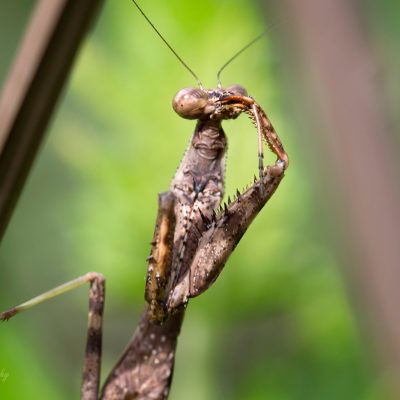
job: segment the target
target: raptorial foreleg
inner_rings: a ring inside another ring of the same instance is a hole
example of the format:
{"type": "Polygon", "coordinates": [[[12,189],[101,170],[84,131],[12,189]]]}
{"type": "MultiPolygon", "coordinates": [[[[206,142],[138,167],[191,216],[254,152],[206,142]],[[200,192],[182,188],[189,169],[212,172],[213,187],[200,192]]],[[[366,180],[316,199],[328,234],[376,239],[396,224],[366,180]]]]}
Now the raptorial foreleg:
{"type": "Polygon", "coordinates": [[[173,244],[176,221],[175,211],[174,213],[175,199],[172,192],[159,193],[159,205],[158,212],[152,244],[151,253],[148,259],[149,263],[147,272],[145,292],[145,298],[149,305],[149,316],[152,321],[157,323],[161,323],[167,318],[166,302],[171,286],[173,278],[173,272],[171,271],[173,250],[173,244]]]}
{"type": "Polygon", "coordinates": [[[284,176],[284,165],[279,163],[274,166],[265,168],[262,179],[258,180],[247,190],[243,194],[238,193],[236,198],[230,204],[225,206],[219,214],[212,220],[208,221],[208,228],[203,234],[199,241],[199,245],[188,272],[190,279],[182,279],[170,294],[169,303],[171,308],[178,307],[187,302],[189,298],[198,296],[210,287],[217,278],[229,257],[253,220],[273,194],[284,176]]]}

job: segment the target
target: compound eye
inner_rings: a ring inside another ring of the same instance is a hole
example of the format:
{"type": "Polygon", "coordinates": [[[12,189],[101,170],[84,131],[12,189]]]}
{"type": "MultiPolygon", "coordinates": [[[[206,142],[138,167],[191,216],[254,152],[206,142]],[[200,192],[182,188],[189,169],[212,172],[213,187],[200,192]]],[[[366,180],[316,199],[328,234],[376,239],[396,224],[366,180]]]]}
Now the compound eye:
{"type": "Polygon", "coordinates": [[[226,88],[225,90],[231,92],[235,95],[242,96],[248,96],[247,90],[242,86],[238,84],[234,84],[236,85],[232,85],[226,88]]]}
{"type": "Polygon", "coordinates": [[[197,88],[184,88],[177,93],[173,99],[172,106],[176,113],[182,117],[188,119],[199,119],[207,114],[206,110],[209,102],[208,99],[208,94],[204,90],[197,88]]]}

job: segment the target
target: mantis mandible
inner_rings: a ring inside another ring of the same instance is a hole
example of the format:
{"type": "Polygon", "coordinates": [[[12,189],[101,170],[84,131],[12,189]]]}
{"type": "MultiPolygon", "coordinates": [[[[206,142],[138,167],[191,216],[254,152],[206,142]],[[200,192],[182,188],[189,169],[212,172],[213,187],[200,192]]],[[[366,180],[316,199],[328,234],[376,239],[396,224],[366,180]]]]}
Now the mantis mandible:
{"type": "MultiPolygon", "coordinates": [[[[196,88],[186,88],[179,91],[173,99],[173,107],[176,113],[184,118],[197,120],[196,128],[168,191],[159,195],[159,210],[148,265],[145,292],[146,306],[133,337],[99,393],[103,309],[104,303],[105,279],[100,273],[91,272],[0,314],[0,320],[8,320],[16,314],[43,301],[88,282],[90,283],[88,329],[81,398],[86,400],[103,399],[167,399],[171,382],[177,342],[188,300],[199,295],[208,289],[218,277],[230,255],[253,220],[277,188],[288,165],[288,157],[280,140],[266,114],[258,103],[238,84],[223,89],[219,79],[217,89],[205,90],[201,84],[196,88]],[[224,193],[224,170],[227,139],[221,125],[223,120],[236,118],[243,113],[247,114],[256,126],[258,135],[258,164],[259,176],[249,188],[242,193],[237,192],[232,200],[228,197],[228,203],[220,206],[224,193]],[[263,164],[263,140],[277,157],[275,164],[265,168],[263,164]]],[[[195,78],[200,82],[196,76],[159,33],[134,0],[135,4],[162,39],[195,78]]]]}

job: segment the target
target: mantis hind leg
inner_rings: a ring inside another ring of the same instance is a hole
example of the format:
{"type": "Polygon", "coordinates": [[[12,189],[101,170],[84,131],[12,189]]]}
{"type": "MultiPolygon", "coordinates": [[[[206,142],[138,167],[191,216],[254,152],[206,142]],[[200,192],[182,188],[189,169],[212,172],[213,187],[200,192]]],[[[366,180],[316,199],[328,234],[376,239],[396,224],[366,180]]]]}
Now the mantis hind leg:
{"type": "Polygon", "coordinates": [[[88,325],[87,337],[81,391],[81,400],[98,400],[100,372],[101,368],[102,334],[102,326],[105,296],[105,279],[102,274],[94,272],[89,273],[63,284],[40,295],[8,310],[0,313],[0,321],[7,321],[17,314],[54,297],[79,287],[86,283],[90,283],[89,300],[88,325]]]}

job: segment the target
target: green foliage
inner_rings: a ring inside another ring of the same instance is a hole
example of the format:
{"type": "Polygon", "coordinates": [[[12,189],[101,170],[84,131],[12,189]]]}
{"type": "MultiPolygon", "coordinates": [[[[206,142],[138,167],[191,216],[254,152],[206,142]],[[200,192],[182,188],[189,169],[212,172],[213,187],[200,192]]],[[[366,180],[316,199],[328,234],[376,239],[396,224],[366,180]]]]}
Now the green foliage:
{"type": "MultiPolygon", "coordinates": [[[[106,2],[96,25],[83,46],[64,96],[16,210],[1,248],[0,308],[4,309],[63,282],[93,269],[107,276],[107,291],[103,377],[108,372],[129,339],[143,305],[143,291],[146,262],[156,214],[157,193],[167,189],[194,127],[193,121],[181,120],[171,109],[171,98],[181,87],[197,85],[152,31],[129,1],[106,2]]],[[[383,391],[372,370],[369,349],[361,336],[342,281],[338,261],[321,235],[321,228],[316,216],[315,183],[307,170],[307,160],[296,145],[298,129],[290,117],[282,90],[281,61],[268,36],[228,67],[222,78],[224,84],[241,83],[264,106],[280,135],[291,158],[291,166],[282,185],[243,239],[214,287],[199,298],[191,302],[180,340],[171,399],[250,399],[291,400],[382,399],[383,391]]],[[[0,371],[8,374],[7,379],[0,379],[0,398],[72,399],[78,396],[86,326],[86,291],[82,289],[51,302],[0,326],[0,371]]],[[[148,2],[141,0],[142,6],[159,29],[208,87],[215,86],[215,72],[234,52],[265,28],[261,10],[251,2],[233,0],[190,2],[168,1],[148,2]]],[[[227,194],[250,182],[257,169],[257,136],[249,121],[243,118],[224,124],[230,143],[227,165],[227,194]]],[[[19,7],[8,5],[10,13],[20,23],[6,25],[6,57],[0,61],[3,75],[23,24],[30,4],[21,2],[19,7]]],[[[0,21],[12,18],[5,12],[0,21]]]]}

